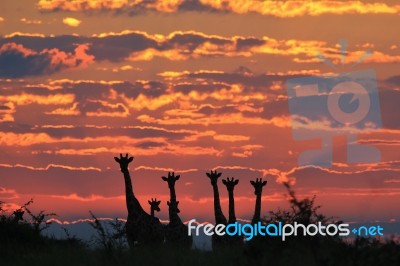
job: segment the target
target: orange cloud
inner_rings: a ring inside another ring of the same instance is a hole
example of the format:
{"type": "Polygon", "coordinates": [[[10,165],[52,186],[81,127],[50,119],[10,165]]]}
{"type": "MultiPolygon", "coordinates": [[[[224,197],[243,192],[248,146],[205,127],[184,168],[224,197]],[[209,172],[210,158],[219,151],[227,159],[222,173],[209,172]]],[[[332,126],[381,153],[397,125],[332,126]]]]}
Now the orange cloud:
{"type": "Polygon", "coordinates": [[[9,132],[10,133],[0,132],[0,143],[1,145],[10,146],[28,146],[36,144],[45,142],[46,143],[50,143],[56,141],[51,138],[51,137],[44,133],[40,133],[38,134],[32,133],[20,134],[9,132]]]}
{"type": "MultiPolygon", "coordinates": [[[[178,156],[188,156],[186,155],[199,156],[203,155],[212,156],[222,156],[224,150],[218,150],[212,147],[188,146],[172,144],[173,143],[165,143],[165,146],[159,147],[153,147],[150,149],[146,149],[133,146],[130,147],[126,145],[124,148],[127,150],[135,150],[135,156],[153,156],[163,154],[178,156]]],[[[46,153],[64,155],[77,155],[86,156],[104,153],[112,154],[116,154],[120,153],[121,149],[112,147],[109,148],[105,147],[97,147],[99,148],[75,149],[62,149],[55,151],[46,151],[46,153]]]]}
{"type": "Polygon", "coordinates": [[[50,195],[51,199],[52,198],[67,200],[77,201],[84,202],[99,201],[106,200],[123,200],[125,199],[125,195],[121,195],[113,197],[107,197],[99,195],[93,195],[93,194],[88,197],[82,197],[78,195],[75,193],[67,195],[50,195]]]}
{"type": "Polygon", "coordinates": [[[255,125],[273,125],[279,127],[290,127],[290,121],[289,117],[283,116],[278,117],[274,117],[270,119],[266,119],[259,117],[246,117],[239,113],[231,113],[233,114],[213,115],[207,117],[197,118],[193,119],[193,118],[186,117],[158,119],[145,114],[138,116],[137,119],[142,122],[147,123],[151,123],[163,125],[202,125],[206,126],[214,124],[220,124],[255,125]]]}
{"type": "MultiPolygon", "coordinates": [[[[11,146],[29,146],[37,144],[69,143],[71,144],[74,143],[96,143],[111,143],[114,147],[115,144],[120,142],[129,145],[134,145],[144,141],[163,142],[167,141],[163,138],[145,138],[147,137],[137,139],[125,136],[111,136],[97,137],[75,138],[70,137],[58,138],[54,138],[45,133],[22,133],[4,132],[0,132],[0,145],[11,146]]],[[[101,148],[101,151],[108,151],[104,148],[101,148]]],[[[115,153],[119,153],[118,151],[115,153]]]]}
{"type": "Polygon", "coordinates": [[[87,44],[79,44],[75,49],[75,54],[63,52],[56,49],[45,50],[41,53],[46,52],[51,55],[51,61],[53,65],[57,65],[64,64],[65,66],[72,67],[80,66],[81,67],[85,67],[94,62],[94,56],[90,55],[86,53],[89,49],[89,45],[87,44]]]}
{"type": "Polygon", "coordinates": [[[152,48],[145,49],[147,50],[132,53],[129,57],[128,60],[133,61],[148,61],[152,60],[157,57],[159,58],[163,58],[168,59],[173,61],[177,61],[186,60],[192,56],[188,54],[187,55],[181,54],[181,50],[177,49],[173,49],[161,51],[152,48]]]}
{"type": "Polygon", "coordinates": [[[21,18],[20,21],[25,24],[31,24],[38,25],[42,24],[42,21],[40,20],[34,19],[30,20],[26,18],[21,18]]]}
{"type": "Polygon", "coordinates": [[[127,98],[129,97],[124,97],[125,102],[126,102],[129,107],[139,111],[145,109],[152,110],[156,110],[175,101],[178,97],[178,95],[174,94],[170,95],[166,94],[154,98],[147,96],[143,94],[139,94],[135,99],[127,98]]]}
{"type": "MultiPolygon", "coordinates": [[[[14,32],[6,35],[4,35],[4,38],[10,38],[23,36],[26,37],[32,37],[45,38],[46,36],[45,34],[35,33],[28,33],[18,32],[14,32]]],[[[54,37],[54,35],[50,35],[50,37],[54,37]]]]}
{"type": "Polygon", "coordinates": [[[52,168],[58,168],[70,170],[87,171],[96,171],[100,172],[103,171],[99,168],[93,167],[76,167],[65,165],[54,164],[50,164],[45,167],[35,167],[27,165],[17,164],[13,165],[7,164],[0,164],[0,167],[13,168],[23,168],[31,170],[40,171],[46,171],[52,168]]]}
{"type": "Polygon", "coordinates": [[[245,0],[222,0],[218,1],[208,0],[199,0],[203,4],[212,7],[217,10],[233,12],[239,14],[256,13],[284,18],[310,15],[313,16],[318,16],[326,14],[333,14],[337,15],[346,14],[398,14],[400,10],[400,6],[398,5],[391,6],[384,3],[363,3],[360,1],[335,1],[331,0],[313,1],[301,1],[297,0],[289,1],[277,1],[273,0],[267,1],[245,0]]]}
{"type": "Polygon", "coordinates": [[[53,94],[45,96],[30,94],[26,93],[22,93],[20,94],[5,96],[0,96],[0,102],[9,102],[13,103],[17,105],[27,105],[35,103],[35,104],[46,105],[65,105],[73,103],[76,97],[72,94],[53,94]]]}
{"type": "Polygon", "coordinates": [[[18,51],[20,53],[25,57],[36,54],[35,53],[35,51],[26,48],[22,45],[14,43],[5,43],[7,44],[3,44],[0,48],[0,54],[12,50],[18,51]]]}
{"type": "Polygon", "coordinates": [[[182,170],[170,168],[158,167],[142,166],[144,165],[133,168],[136,171],[140,170],[153,171],[168,172],[184,173],[195,172],[199,170],[197,169],[186,169],[182,170]]]}
{"type": "Polygon", "coordinates": [[[68,26],[73,27],[78,27],[82,22],[82,21],[71,17],[67,17],[63,19],[63,23],[68,26]]]}
{"type": "MultiPolygon", "coordinates": [[[[373,3],[364,3],[360,1],[344,1],[332,0],[310,1],[302,1],[298,0],[284,1],[271,0],[267,1],[247,0],[200,0],[198,4],[206,9],[217,11],[230,12],[238,14],[257,13],[262,15],[280,17],[280,18],[304,16],[318,16],[326,14],[342,15],[343,14],[398,14],[400,9],[400,5],[391,5],[384,3],[377,2],[373,3]]],[[[36,6],[43,11],[55,11],[59,10],[70,11],[95,11],[106,10],[132,12],[134,10],[154,10],[167,13],[175,12],[179,11],[182,5],[189,2],[189,7],[185,7],[185,10],[197,11],[198,6],[190,7],[191,1],[185,0],[156,0],[149,3],[139,0],[134,0],[130,1],[126,0],[76,0],[70,1],[48,0],[40,0],[36,6]]]]}
{"type": "Polygon", "coordinates": [[[130,114],[129,110],[124,104],[120,103],[113,104],[106,101],[100,100],[91,100],[88,102],[92,102],[100,104],[100,106],[97,110],[89,112],[86,113],[87,116],[102,117],[128,117],[130,114]]]}
{"type": "Polygon", "coordinates": [[[74,103],[71,107],[67,108],[58,108],[54,110],[49,112],[45,112],[45,114],[52,115],[57,115],[72,116],[76,116],[81,114],[79,110],[78,109],[78,103],[74,103]]]}
{"type": "Polygon", "coordinates": [[[157,0],[152,3],[147,4],[146,7],[150,9],[154,9],[158,11],[163,12],[169,13],[177,11],[178,8],[180,4],[181,4],[185,1],[183,0],[157,0]]]}
{"type": "Polygon", "coordinates": [[[244,145],[240,147],[236,148],[233,149],[237,151],[232,152],[232,156],[242,158],[247,158],[253,155],[253,151],[259,150],[265,148],[261,145],[254,144],[250,144],[248,145],[244,145]]]}
{"type": "Polygon", "coordinates": [[[216,135],[213,137],[215,140],[231,142],[246,141],[250,139],[250,137],[249,136],[237,135],[216,135]]]}
{"type": "Polygon", "coordinates": [[[123,71],[142,71],[142,69],[137,67],[133,67],[130,65],[123,65],[123,66],[111,68],[103,67],[96,68],[99,70],[104,71],[110,71],[115,73],[123,71]]]}

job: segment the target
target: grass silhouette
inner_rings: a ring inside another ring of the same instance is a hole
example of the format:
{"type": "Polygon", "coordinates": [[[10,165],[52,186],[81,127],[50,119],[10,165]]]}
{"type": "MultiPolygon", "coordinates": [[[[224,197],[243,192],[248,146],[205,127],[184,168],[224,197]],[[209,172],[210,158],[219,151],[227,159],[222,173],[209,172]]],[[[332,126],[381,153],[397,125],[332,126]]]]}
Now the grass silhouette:
{"type": "MultiPolygon", "coordinates": [[[[337,236],[324,237],[318,236],[303,236],[291,237],[283,241],[278,237],[256,237],[242,245],[220,246],[212,251],[189,250],[178,246],[162,245],[144,245],[129,249],[126,240],[124,224],[118,220],[109,222],[112,227],[105,227],[103,222],[91,213],[93,221],[91,225],[98,232],[94,238],[95,245],[81,241],[66,230],[67,239],[57,239],[40,234],[48,226],[45,222],[46,217],[55,216],[42,211],[38,214],[32,213],[29,208],[32,200],[11,214],[4,212],[0,205],[0,265],[61,265],[207,265],[258,265],[287,266],[292,265],[317,266],[321,265],[334,266],[377,266],[381,265],[390,266],[400,265],[400,243],[394,239],[388,240],[358,237],[351,241],[347,241],[337,236]],[[24,214],[28,214],[29,219],[24,219],[24,214]]],[[[328,218],[318,212],[320,207],[315,205],[315,198],[299,200],[291,187],[285,183],[288,192],[290,208],[269,213],[262,222],[275,223],[279,221],[286,223],[298,222],[306,225],[320,222],[324,224],[333,222],[333,218],[328,218]]]]}

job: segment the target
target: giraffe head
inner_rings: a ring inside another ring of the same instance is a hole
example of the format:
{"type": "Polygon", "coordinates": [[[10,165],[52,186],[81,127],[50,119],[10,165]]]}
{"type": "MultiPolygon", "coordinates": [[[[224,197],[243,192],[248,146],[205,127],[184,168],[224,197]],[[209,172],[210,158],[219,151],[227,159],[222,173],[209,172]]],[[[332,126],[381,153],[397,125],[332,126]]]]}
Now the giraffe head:
{"type": "Polygon", "coordinates": [[[206,174],[210,179],[212,185],[216,185],[219,177],[223,174],[222,173],[218,173],[216,170],[214,171],[211,170],[210,173],[206,173],[206,174]]]}
{"type": "Polygon", "coordinates": [[[173,171],[171,175],[171,172],[168,172],[168,177],[162,176],[162,180],[166,181],[168,184],[169,188],[173,188],[175,185],[175,183],[178,179],[179,181],[180,175],[176,175],[176,177],[173,171]]]}
{"type": "Polygon", "coordinates": [[[257,195],[261,195],[262,191],[262,189],[267,183],[267,181],[262,181],[262,178],[256,178],[256,181],[250,181],[250,182],[254,188],[255,190],[254,194],[257,195]]]}
{"type": "Polygon", "coordinates": [[[175,213],[180,213],[180,211],[178,207],[179,201],[171,201],[173,202],[167,201],[167,205],[169,206],[170,211],[174,212],[175,213]]]}
{"type": "Polygon", "coordinates": [[[236,180],[232,177],[230,180],[229,177],[225,180],[224,178],[222,181],[222,183],[226,186],[228,191],[233,191],[235,186],[239,183],[239,181],[237,178],[236,180]]]}
{"type": "Polygon", "coordinates": [[[160,210],[159,206],[161,202],[162,201],[157,201],[157,199],[155,198],[153,199],[152,197],[151,202],[149,199],[148,203],[149,203],[151,207],[151,211],[152,210],[159,212],[160,210]]]}
{"type": "Polygon", "coordinates": [[[125,157],[120,154],[120,157],[114,157],[115,161],[119,163],[120,167],[122,172],[124,172],[128,170],[128,165],[133,161],[133,157],[129,157],[127,153],[125,157]]]}

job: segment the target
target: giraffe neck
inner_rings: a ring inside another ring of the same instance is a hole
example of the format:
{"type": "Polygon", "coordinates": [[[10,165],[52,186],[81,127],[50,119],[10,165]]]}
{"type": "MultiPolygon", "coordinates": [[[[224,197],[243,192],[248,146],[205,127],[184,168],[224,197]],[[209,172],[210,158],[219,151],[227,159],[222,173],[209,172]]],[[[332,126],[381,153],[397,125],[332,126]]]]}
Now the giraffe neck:
{"type": "Polygon", "coordinates": [[[150,211],[151,211],[151,216],[154,217],[154,209],[152,207],[150,211]]]}
{"type": "Polygon", "coordinates": [[[229,196],[229,223],[235,223],[236,221],[235,210],[234,201],[234,197],[233,190],[229,190],[228,192],[229,196]]]}
{"type": "Polygon", "coordinates": [[[216,224],[227,224],[227,221],[223,213],[221,208],[219,195],[218,186],[217,184],[213,184],[214,202],[214,208],[215,220],[216,224]]]}
{"type": "Polygon", "coordinates": [[[135,196],[134,195],[133,191],[131,178],[128,170],[127,169],[122,171],[124,175],[125,184],[126,202],[128,212],[128,216],[137,214],[141,211],[144,212],[139,202],[135,196]]]}
{"type": "Polygon", "coordinates": [[[175,186],[171,186],[170,188],[169,186],[170,192],[170,202],[176,202],[176,197],[175,186]]]}
{"type": "Polygon", "coordinates": [[[259,193],[258,195],[257,193],[256,200],[255,209],[253,219],[253,223],[258,223],[256,222],[260,221],[261,204],[261,193],[259,193]]]}
{"type": "Polygon", "coordinates": [[[183,224],[178,214],[175,209],[170,206],[169,209],[169,220],[170,220],[169,224],[175,225],[179,224],[183,224]]]}

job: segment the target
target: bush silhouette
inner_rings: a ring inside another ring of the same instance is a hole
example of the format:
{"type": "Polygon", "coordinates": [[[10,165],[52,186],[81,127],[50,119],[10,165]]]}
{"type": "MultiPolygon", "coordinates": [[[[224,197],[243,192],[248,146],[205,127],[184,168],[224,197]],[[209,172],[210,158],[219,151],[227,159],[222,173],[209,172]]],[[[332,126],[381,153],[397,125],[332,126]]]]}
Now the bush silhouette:
{"type": "MultiPolygon", "coordinates": [[[[31,200],[12,213],[4,211],[0,201],[0,265],[139,265],[270,265],[274,266],[299,265],[311,266],[316,265],[339,266],[400,266],[400,243],[394,239],[384,241],[374,238],[356,238],[352,241],[344,239],[338,236],[305,236],[289,237],[283,242],[280,237],[256,237],[242,245],[228,245],[220,247],[211,252],[183,249],[176,246],[166,245],[153,247],[139,246],[132,251],[128,249],[123,222],[119,220],[107,222],[109,226],[91,213],[93,220],[91,224],[97,234],[91,247],[65,230],[67,238],[62,240],[44,236],[40,233],[47,227],[46,218],[56,215],[52,213],[48,214],[42,211],[37,214],[32,213],[29,207],[33,201],[31,200]]],[[[325,224],[335,222],[333,219],[319,213],[320,207],[315,204],[315,198],[299,199],[289,185],[285,184],[289,198],[290,208],[287,210],[281,209],[271,212],[261,220],[265,223],[291,223],[314,224],[318,222],[325,224]]]]}

